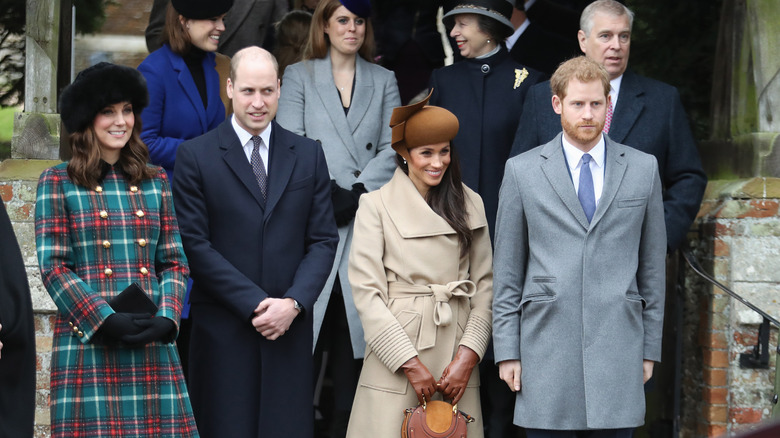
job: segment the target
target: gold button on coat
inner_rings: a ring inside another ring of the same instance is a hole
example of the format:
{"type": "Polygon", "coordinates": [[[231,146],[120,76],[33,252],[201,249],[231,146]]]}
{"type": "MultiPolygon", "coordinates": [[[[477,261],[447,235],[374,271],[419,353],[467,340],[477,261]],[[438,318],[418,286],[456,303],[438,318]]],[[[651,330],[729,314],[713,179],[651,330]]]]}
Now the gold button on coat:
{"type": "Polygon", "coordinates": [[[146,267],[142,267],[140,270],[140,273],[145,276],[149,274],[149,272],[147,268],[146,267]]]}
{"type": "Polygon", "coordinates": [[[142,239],[144,238],[138,240],[138,245],[142,247],[145,247],[147,243],[146,239],[142,239]]]}
{"type": "Polygon", "coordinates": [[[144,216],[144,212],[142,210],[138,210],[136,213],[136,216],[140,218],[144,216]]]}
{"type": "Polygon", "coordinates": [[[99,193],[103,192],[103,190],[102,186],[97,186],[95,189],[96,192],[99,193]]]}
{"type": "Polygon", "coordinates": [[[104,240],[102,244],[104,248],[106,248],[107,249],[111,247],[111,244],[108,240],[104,240]]]}
{"type": "Polygon", "coordinates": [[[130,189],[130,191],[135,193],[136,192],[138,191],[138,187],[136,186],[131,186],[130,189]]]}
{"type": "Polygon", "coordinates": [[[105,268],[104,273],[105,275],[109,277],[113,275],[113,273],[112,269],[108,268],[105,268]]]}
{"type": "Polygon", "coordinates": [[[84,337],[84,333],[82,331],[78,331],[77,335],[79,338],[83,338],[84,337]]]}
{"type": "Polygon", "coordinates": [[[73,326],[72,329],[72,330],[74,333],[78,333],[79,331],[79,330],[77,326],[73,326]]]}
{"type": "Polygon", "coordinates": [[[101,218],[103,218],[104,219],[108,217],[108,215],[107,211],[103,210],[99,212],[99,214],[101,218]]]}

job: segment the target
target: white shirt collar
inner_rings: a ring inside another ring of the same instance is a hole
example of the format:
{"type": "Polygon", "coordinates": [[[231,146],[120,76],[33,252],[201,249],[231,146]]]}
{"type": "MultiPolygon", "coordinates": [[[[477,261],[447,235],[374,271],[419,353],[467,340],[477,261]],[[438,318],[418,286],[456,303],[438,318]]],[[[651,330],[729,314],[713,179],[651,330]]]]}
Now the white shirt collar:
{"type": "MultiPolygon", "coordinates": [[[[580,166],[582,157],[585,153],[567,141],[565,135],[563,135],[562,140],[564,153],[570,170],[572,172],[580,166]]],[[[597,144],[589,151],[586,153],[590,154],[592,160],[599,168],[603,169],[605,158],[605,142],[603,134],[602,134],[597,144]]]]}
{"type": "Polygon", "coordinates": [[[525,30],[529,27],[530,23],[530,19],[526,19],[514,32],[506,41],[505,43],[508,50],[512,50],[511,49],[525,30]]]}
{"type": "Polygon", "coordinates": [[[613,111],[617,104],[619,93],[620,87],[622,82],[623,74],[617,78],[610,81],[611,91],[610,89],[610,94],[612,102],[613,111]]]}
{"type": "MultiPolygon", "coordinates": [[[[233,128],[239,139],[241,145],[246,145],[251,139],[253,135],[247,131],[237,123],[235,115],[231,115],[231,123],[233,128]]],[[[273,123],[269,123],[265,130],[262,131],[259,135],[263,141],[266,147],[270,149],[270,140],[272,128],[273,123]]]]}

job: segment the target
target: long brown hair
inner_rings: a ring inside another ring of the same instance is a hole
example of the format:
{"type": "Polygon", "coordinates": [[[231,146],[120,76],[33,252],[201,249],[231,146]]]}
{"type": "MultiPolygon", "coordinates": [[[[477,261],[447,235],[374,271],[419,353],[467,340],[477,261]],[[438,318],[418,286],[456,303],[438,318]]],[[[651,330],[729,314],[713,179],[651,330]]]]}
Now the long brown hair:
{"type": "MultiPolygon", "coordinates": [[[[330,47],[330,42],[328,37],[325,33],[325,28],[330,18],[342,4],[339,0],[321,0],[314,12],[309,32],[308,44],[305,46],[302,59],[306,60],[311,59],[321,59],[325,58],[330,47]]],[[[369,17],[363,17],[366,21],[366,26],[364,39],[363,43],[358,52],[361,57],[367,61],[372,62],[375,49],[375,44],[373,28],[369,17]]]]}
{"type": "Polygon", "coordinates": [[[176,10],[170,2],[166,10],[165,23],[161,37],[161,43],[170,45],[171,51],[179,55],[183,55],[189,53],[192,48],[191,38],[184,28],[179,19],[180,14],[176,10]]]}
{"type": "MultiPolygon", "coordinates": [[[[461,173],[458,155],[450,143],[451,162],[443,174],[442,180],[438,185],[430,187],[427,193],[426,201],[433,211],[443,218],[455,231],[460,243],[460,255],[465,256],[469,252],[473,238],[473,232],[468,223],[468,213],[466,209],[466,203],[465,194],[461,180],[461,173]]],[[[408,165],[400,154],[396,154],[395,159],[397,164],[405,174],[409,174],[408,165]]]]}
{"type": "MultiPolygon", "coordinates": [[[[100,145],[94,127],[91,123],[86,129],[70,134],[69,139],[72,152],[72,156],[67,165],[67,174],[73,182],[88,188],[93,188],[99,185],[103,166],[101,158],[100,145]]],[[[149,154],[148,149],[140,138],[141,126],[141,119],[136,116],[134,126],[129,141],[120,151],[120,156],[117,164],[128,177],[131,184],[139,184],[142,180],[154,177],[158,172],[156,168],[148,166],[149,154]]]]}

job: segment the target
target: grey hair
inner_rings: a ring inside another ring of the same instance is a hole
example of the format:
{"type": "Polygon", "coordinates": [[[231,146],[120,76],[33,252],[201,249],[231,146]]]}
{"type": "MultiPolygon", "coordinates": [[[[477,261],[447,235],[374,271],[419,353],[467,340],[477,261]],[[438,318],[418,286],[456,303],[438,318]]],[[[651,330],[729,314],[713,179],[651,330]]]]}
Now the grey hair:
{"type": "Polygon", "coordinates": [[[593,26],[593,18],[595,14],[599,12],[617,17],[627,15],[629,20],[629,30],[632,30],[633,26],[634,14],[629,8],[615,0],[597,0],[587,6],[583,11],[580,18],[580,29],[584,32],[586,36],[589,36],[593,26]]]}

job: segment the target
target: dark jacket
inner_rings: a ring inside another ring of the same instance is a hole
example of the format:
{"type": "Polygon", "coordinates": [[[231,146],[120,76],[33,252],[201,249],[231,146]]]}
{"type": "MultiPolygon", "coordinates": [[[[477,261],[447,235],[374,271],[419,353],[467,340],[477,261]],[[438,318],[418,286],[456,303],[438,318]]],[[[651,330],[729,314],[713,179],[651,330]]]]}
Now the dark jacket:
{"type": "Polygon", "coordinates": [[[182,144],[177,153],[174,194],[182,237],[194,281],[191,297],[193,317],[190,359],[190,392],[198,428],[202,437],[313,437],[312,309],[333,265],[338,238],[330,194],[330,181],[324,155],[317,142],[291,133],[273,121],[269,155],[267,198],[264,202],[253,172],[231,123],[228,119],[216,129],[182,144]],[[305,310],[296,317],[287,333],[274,341],[267,340],[250,325],[254,310],[265,297],[296,299],[305,310]]]}
{"type": "Polygon", "coordinates": [[[32,436],[34,419],[36,387],[36,355],[32,307],[26,271],[19,246],[4,205],[1,201],[4,207],[0,211],[0,276],[0,339],[3,343],[0,361],[0,438],[8,438],[32,436]]]}
{"type": "Polygon", "coordinates": [[[463,182],[482,197],[492,237],[498,204],[498,193],[516,129],[521,115],[526,94],[532,85],[540,81],[542,74],[512,60],[503,45],[497,53],[485,59],[465,59],[454,64],[434,71],[430,83],[433,93],[429,104],[445,108],[457,115],[460,125],[459,132],[452,142],[453,147],[460,158],[463,182]]]}

